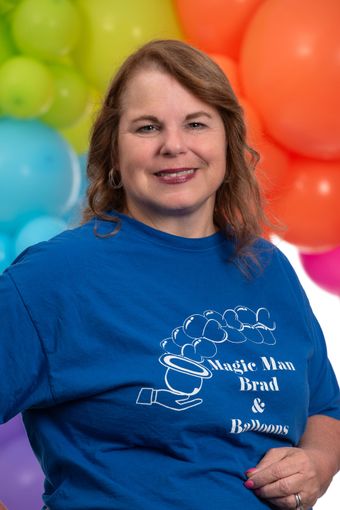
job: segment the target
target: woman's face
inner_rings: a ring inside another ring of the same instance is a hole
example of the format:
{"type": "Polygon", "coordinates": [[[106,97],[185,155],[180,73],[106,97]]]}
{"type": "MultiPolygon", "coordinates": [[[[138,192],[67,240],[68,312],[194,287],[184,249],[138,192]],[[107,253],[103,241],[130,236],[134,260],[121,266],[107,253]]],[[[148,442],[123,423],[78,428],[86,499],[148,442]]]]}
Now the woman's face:
{"type": "Polygon", "coordinates": [[[183,218],[188,215],[208,224],[213,228],[213,214],[216,192],[224,178],[226,170],[226,139],[224,126],[218,111],[194,96],[170,75],[155,69],[139,71],[130,81],[122,97],[122,113],[119,126],[118,139],[119,169],[126,196],[126,208],[135,218],[146,223],[179,215],[183,218]]]}

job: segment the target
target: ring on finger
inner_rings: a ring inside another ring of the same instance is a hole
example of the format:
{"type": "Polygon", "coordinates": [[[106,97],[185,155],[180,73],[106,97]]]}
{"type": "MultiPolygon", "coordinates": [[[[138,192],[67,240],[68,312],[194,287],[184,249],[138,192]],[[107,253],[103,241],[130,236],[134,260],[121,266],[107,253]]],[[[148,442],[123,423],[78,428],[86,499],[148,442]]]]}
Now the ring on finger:
{"type": "Polygon", "coordinates": [[[301,497],[299,493],[296,493],[295,495],[294,493],[296,505],[296,510],[303,510],[303,507],[301,497]]]}

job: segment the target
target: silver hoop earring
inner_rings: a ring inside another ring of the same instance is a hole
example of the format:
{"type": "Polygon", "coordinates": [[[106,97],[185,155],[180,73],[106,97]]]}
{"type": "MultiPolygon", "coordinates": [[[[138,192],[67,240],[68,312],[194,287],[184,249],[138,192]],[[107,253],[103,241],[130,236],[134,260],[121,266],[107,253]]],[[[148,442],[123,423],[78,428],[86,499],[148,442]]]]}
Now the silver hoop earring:
{"type": "Polygon", "coordinates": [[[112,188],[117,190],[122,188],[123,186],[122,180],[121,180],[119,172],[112,168],[109,172],[108,176],[108,180],[112,188]]]}

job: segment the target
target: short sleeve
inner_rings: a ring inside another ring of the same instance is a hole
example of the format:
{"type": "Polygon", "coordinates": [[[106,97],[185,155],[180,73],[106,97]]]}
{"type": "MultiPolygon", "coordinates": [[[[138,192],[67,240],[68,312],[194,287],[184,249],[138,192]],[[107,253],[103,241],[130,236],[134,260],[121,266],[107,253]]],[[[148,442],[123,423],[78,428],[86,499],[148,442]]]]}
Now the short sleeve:
{"type": "Polygon", "coordinates": [[[334,372],[328,357],[326,344],[323,333],[317,320],[313,312],[306,294],[292,266],[284,254],[277,249],[281,265],[285,271],[290,282],[291,288],[297,303],[297,309],[301,310],[302,316],[300,318],[306,322],[307,330],[310,334],[311,346],[311,353],[308,362],[309,404],[308,412],[309,416],[317,414],[327,415],[340,420],[340,396],[338,383],[334,372]]]}
{"type": "Polygon", "coordinates": [[[48,373],[48,364],[39,335],[33,323],[26,307],[9,271],[7,270],[0,277],[0,423],[5,422],[17,414],[32,407],[38,407],[51,405],[53,398],[50,390],[48,373]]]}
{"type": "Polygon", "coordinates": [[[310,309],[310,323],[313,339],[313,354],[309,361],[308,373],[309,373],[310,398],[309,411],[309,415],[323,414],[335,418],[340,419],[340,397],[338,384],[332,367],[327,355],[326,343],[321,329],[317,320],[310,309]]]}

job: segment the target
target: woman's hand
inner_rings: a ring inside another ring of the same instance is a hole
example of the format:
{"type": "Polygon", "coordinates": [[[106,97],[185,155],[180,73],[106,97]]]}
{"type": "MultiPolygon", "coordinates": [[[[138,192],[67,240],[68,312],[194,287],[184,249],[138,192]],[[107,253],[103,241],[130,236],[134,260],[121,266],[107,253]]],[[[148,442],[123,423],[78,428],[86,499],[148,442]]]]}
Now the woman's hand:
{"type": "Polygon", "coordinates": [[[324,491],[321,485],[322,476],[321,478],[319,471],[321,467],[320,462],[320,451],[315,451],[289,447],[287,448],[277,448],[269,450],[255,469],[252,469],[247,472],[248,479],[245,483],[246,487],[253,490],[257,496],[264,499],[279,508],[286,509],[293,509],[297,508],[297,499],[294,494],[299,494],[302,504],[301,509],[306,510],[312,507],[324,491]]]}
{"type": "Polygon", "coordinates": [[[290,447],[276,448],[269,450],[256,467],[246,472],[248,479],[245,483],[246,487],[255,491],[258,496],[267,500],[278,508],[308,510],[314,505],[316,501],[327,489],[333,477],[340,468],[340,421],[323,415],[314,415],[307,420],[307,425],[304,433],[297,448],[290,447]]]}

